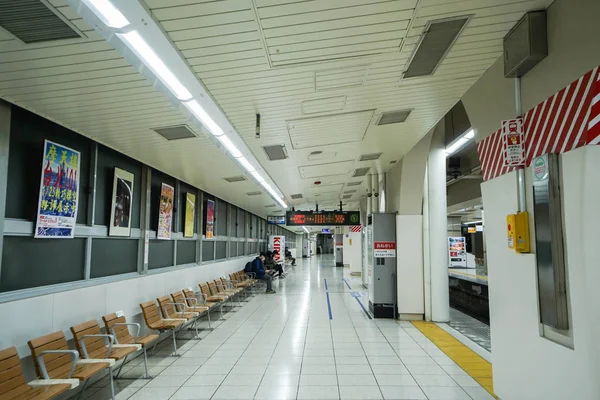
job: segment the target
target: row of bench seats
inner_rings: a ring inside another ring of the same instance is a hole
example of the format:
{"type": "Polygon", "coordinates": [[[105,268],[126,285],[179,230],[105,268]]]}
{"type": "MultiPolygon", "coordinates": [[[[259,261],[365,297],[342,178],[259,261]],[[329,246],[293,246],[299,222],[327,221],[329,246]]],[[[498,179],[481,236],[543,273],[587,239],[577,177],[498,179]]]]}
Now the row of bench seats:
{"type": "Polygon", "coordinates": [[[145,374],[143,378],[151,379],[147,365],[147,348],[151,345],[156,346],[161,333],[168,331],[172,332],[174,351],[173,355],[177,355],[177,334],[192,323],[196,333],[195,338],[199,338],[197,323],[200,317],[207,316],[210,330],[210,310],[218,308],[223,318],[223,306],[229,302],[231,306],[236,296],[239,306],[240,296],[248,296],[247,289],[251,292],[257,283],[251,274],[240,271],[229,275],[229,280],[221,278],[198,285],[201,291],[197,294],[190,288],[157,298],[156,302],[150,301],[140,304],[145,323],[150,330],[160,332],[140,336],[140,324],[128,322],[121,311],[103,316],[104,333],[96,320],[92,320],[70,327],[76,349],[70,349],[64,332],[60,331],[29,341],[28,345],[32,355],[38,379],[30,382],[26,382],[19,356],[15,347],[0,351],[0,400],[45,400],[53,398],[77,387],[83,381],[82,394],[90,379],[108,370],[112,396],[114,400],[113,370],[116,363],[122,362],[114,378],[118,378],[128,357],[142,350],[144,357],[145,374]],[[136,328],[133,335],[129,329],[136,328]]]}

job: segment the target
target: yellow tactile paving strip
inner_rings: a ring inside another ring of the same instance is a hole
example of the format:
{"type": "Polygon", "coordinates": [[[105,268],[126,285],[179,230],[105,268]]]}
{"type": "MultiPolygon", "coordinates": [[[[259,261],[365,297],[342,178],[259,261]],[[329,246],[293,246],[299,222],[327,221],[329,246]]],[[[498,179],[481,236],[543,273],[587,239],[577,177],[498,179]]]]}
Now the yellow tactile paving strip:
{"type": "Polygon", "coordinates": [[[441,328],[434,323],[421,321],[413,321],[413,325],[460,367],[483,387],[492,395],[496,397],[493,391],[492,372],[492,365],[441,328]]]}

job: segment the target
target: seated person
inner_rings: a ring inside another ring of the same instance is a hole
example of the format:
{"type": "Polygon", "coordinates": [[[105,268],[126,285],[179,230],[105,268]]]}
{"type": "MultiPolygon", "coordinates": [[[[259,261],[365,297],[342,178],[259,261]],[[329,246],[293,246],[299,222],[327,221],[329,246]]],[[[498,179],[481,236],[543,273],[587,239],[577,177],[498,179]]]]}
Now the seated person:
{"type": "Polygon", "coordinates": [[[275,262],[273,258],[273,254],[270,250],[265,253],[264,265],[266,272],[271,275],[275,273],[275,262]]]}
{"type": "Polygon", "coordinates": [[[278,250],[274,250],[272,254],[272,258],[273,266],[274,270],[278,272],[280,274],[275,276],[282,278],[285,278],[284,271],[282,263],[275,261],[275,260],[279,254],[278,250]]]}
{"type": "Polygon", "coordinates": [[[292,264],[292,266],[295,266],[296,264],[296,259],[292,257],[292,255],[287,246],[285,249],[285,258],[290,260],[292,264]]]}
{"type": "Polygon", "coordinates": [[[260,279],[265,281],[267,286],[266,294],[272,294],[276,293],[272,288],[272,279],[271,275],[270,275],[265,272],[265,268],[263,263],[265,259],[265,253],[261,252],[255,259],[252,263],[252,270],[256,275],[256,279],[260,279]]]}

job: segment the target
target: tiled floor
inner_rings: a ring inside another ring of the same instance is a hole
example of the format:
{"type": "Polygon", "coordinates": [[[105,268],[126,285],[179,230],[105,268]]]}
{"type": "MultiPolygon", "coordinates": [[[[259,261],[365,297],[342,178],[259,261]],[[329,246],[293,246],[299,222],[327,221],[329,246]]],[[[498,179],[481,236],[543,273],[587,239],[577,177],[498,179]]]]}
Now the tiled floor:
{"type": "MultiPolygon", "coordinates": [[[[454,363],[410,323],[368,319],[350,292],[362,290],[359,280],[344,276],[344,269],[333,267],[333,257],[324,256],[300,261],[295,271],[287,279],[275,282],[276,295],[258,295],[236,312],[228,314],[225,320],[202,340],[185,342],[181,347],[179,358],[169,356],[171,342],[165,340],[155,356],[150,357],[152,380],[117,380],[118,399],[223,399],[320,399],[374,399],[489,400],[491,396],[454,363]],[[326,291],[330,299],[332,320],[329,315],[326,291]]],[[[95,400],[109,399],[110,393],[104,379],[86,391],[86,397],[95,400]]],[[[144,370],[139,357],[126,366],[125,377],[139,377],[144,370]]]]}

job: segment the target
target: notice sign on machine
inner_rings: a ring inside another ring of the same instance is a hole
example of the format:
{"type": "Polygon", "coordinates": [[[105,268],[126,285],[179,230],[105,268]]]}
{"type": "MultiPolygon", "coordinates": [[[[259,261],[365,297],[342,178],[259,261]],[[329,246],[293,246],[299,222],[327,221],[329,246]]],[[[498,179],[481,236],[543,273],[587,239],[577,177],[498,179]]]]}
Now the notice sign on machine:
{"type": "Polygon", "coordinates": [[[501,125],[502,127],[502,137],[504,160],[504,165],[511,167],[520,166],[524,165],[525,159],[524,128],[522,117],[515,119],[502,121],[501,125]]]}
{"type": "Polygon", "coordinates": [[[396,242],[389,242],[374,242],[374,258],[391,258],[396,257],[396,242]]]}

